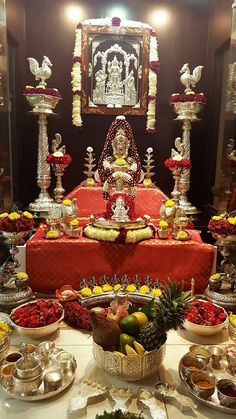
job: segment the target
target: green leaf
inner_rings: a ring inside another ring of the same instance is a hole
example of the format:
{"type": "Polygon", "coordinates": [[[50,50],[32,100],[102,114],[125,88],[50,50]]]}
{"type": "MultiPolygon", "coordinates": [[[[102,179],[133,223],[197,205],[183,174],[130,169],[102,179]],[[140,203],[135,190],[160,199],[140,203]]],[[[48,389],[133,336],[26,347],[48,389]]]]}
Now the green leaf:
{"type": "Polygon", "coordinates": [[[140,311],[146,314],[149,320],[152,320],[153,316],[152,315],[152,309],[154,305],[154,300],[155,300],[154,298],[151,300],[143,306],[142,307],[140,311]]]}

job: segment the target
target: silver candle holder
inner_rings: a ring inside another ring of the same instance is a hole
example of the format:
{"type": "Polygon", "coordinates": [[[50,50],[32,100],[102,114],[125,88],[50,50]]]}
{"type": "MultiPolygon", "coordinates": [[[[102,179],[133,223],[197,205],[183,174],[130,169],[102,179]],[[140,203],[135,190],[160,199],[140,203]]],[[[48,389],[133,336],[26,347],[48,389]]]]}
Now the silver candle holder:
{"type": "Polygon", "coordinates": [[[51,68],[52,65],[48,57],[44,57],[41,68],[36,60],[32,58],[28,58],[31,73],[35,75],[35,80],[40,80],[38,88],[42,88],[40,93],[26,93],[25,95],[28,102],[32,109],[29,113],[38,116],[38,123],[39,127],[38,134],[38,152],[37,175],[37,184],[40,189],[39,197],[29,204],[29,209],[40,216],[47,215],[51,207],[54,203],[54,200],[49,196],[48,189],[51,183],[50,165],[46,161],[46,156],[48,155],[49,145],[48,147],[47,120],[48,116],[55,115],[54,110],[60,99],[60,97],[48,94],[42,93],[45,88],[46,84],[45,80],[51,76],[51,68]]]}
{"type": "MultiPolygon", "coordinates": [[[[191,75],[188,64],[185,64],[180,71],[181,75],[180,79],[181,83],[186,87],[184,94],[193,96],[193,100],[186,100],[175,102],[174,99],[171,103],[177,116],[174,121],[182,121],[182,142],[183,150],[182,159],[191,160],[190,155],[190,135],[192,127],[192,123],[200,120],[197,115],[204,106],[204,102],[197,99],[194,92],[192,91],[191,86],[195,87],[196,83],[200,80],[201,76],[202,66],[199,66],[194,69],[191,75]]],[[[190,168],[184,168],[181,173],[178,186],[180,194],[179,199],[179,205],[187,215],[194,215],[199,213],[199,210],[193,205],[189,201],[186,195],[190,188],[190,168]]]]}

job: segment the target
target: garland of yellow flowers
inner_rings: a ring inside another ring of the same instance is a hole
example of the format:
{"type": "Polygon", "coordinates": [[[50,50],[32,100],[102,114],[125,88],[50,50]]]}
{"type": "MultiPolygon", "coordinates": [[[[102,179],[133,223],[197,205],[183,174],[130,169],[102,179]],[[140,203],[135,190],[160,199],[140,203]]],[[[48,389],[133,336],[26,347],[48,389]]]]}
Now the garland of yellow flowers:
{"type": "Polygon", "coordinates": [[[73,61],[71,77],[72,75],[72,91],[73,95],[72,112],[72,121],[74,126],[79,127],[83,125],[81,114],[82,79],[81,62],[82,40],[82,25],[84,24],[109,26],[107,27],[115,33],[119,33],[119,27],[129,27],[133,28],[138,27],[147,28],[150,30],[149,53],[148,89],[147,94],[147,99],[148,103],[147,108],[147,113],[146,132],[151,134],[155,132],[156,116],[157,85],[157,73],[159,69],[158,46],[156,37],[156,33],[150,25],[139,22],[128,20],[121,21],[117,16],[113,18],[95,19],[87,20],[77,26],[75,33],[75,45],[72,62],[73,61]]]}

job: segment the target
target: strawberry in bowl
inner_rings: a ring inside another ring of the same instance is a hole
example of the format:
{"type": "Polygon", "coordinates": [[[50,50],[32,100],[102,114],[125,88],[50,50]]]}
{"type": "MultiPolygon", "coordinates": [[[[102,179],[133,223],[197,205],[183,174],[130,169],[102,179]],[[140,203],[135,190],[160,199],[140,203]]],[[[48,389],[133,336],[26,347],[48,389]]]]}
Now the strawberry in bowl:
{"type": "Polygon", "coordinates": [[[228,316],[226,310],[218,305],[211,302],[202,300],[194,299],[189,306],[189,307],[185,314],[185,318],[183,323],[183,327],[187,330],[198,335],[207,336],[215,334],[222,330],[228,322],[228,316]]]}
{"type": "Polygon", "coordinates": [[[58,329],[60,321],[64,318],[64,310],[62,305],[53,300],[46,300],[40,299],[27,303],[23,304],[11,311],[10,316],[11,321],[14,327],[18,332],[19,334],[27,336],[33,338],[40,338],[48,335],[52,333],[58,329]]]}

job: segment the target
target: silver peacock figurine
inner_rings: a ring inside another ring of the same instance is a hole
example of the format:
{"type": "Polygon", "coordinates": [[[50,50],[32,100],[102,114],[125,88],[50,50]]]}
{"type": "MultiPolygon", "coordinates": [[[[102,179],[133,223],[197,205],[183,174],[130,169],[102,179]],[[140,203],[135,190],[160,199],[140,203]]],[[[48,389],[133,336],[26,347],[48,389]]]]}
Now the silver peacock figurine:
{"type": "Polygon", "coordinates": [[[201,74],[203,67],[204,66],[198,66],[193,70],[193,74],[190,74],[189,64],[187,63],[185,63],[181,69],[180,72],[182,74],[180,78],[181,83],[186,87],[185,91],[184,91],[186,94],[192,91],[191,86],[194,88],[201,78],[201,74]]]}
{"type": "Polygon", "coordinates": [[[32,58],[33,57],[28,58],[30,69],[31,73],[35,76],[35,80],[40,80],[39,85],[44,86],[46,86],[47,85],[46,80],[49,79],[52,73],[50,66],[51,67],[52,67],[52,63],[51,62],[47,56],[43,56],[43,60],[40,68],[39,65],[39,64],[36,59],[32,58]]]}

